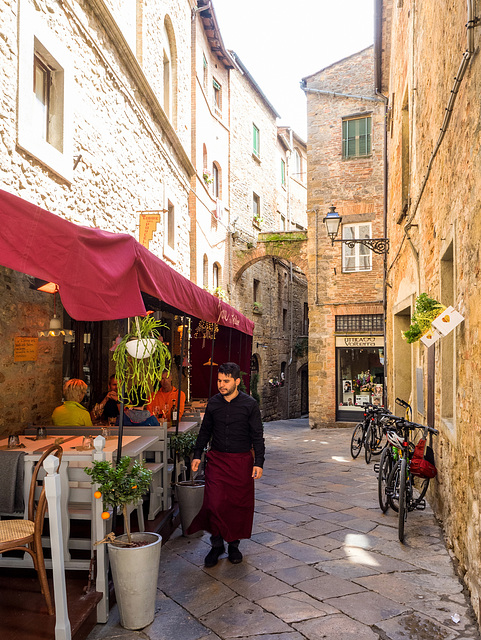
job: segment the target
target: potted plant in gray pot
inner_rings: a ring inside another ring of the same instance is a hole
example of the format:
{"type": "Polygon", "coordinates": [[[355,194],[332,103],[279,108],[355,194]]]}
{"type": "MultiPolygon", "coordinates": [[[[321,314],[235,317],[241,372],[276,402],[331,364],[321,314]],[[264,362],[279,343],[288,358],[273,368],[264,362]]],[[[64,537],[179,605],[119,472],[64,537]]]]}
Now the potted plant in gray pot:
{"type": "MultiPolygon", "coordinates": [[[[186,481],[176,482],[175,489],[179,510],[183,535],[187,536],[187,530],[192,521],[200,510],[202,506],[204,495],[205,482],[197,472],[196,476],[186,481]]],[[[171,436],[171,448],[175,453],[181,463],[185,464],[186,468],[190,471],[190,463],[196,440],[197,440],[197,433],[188,432],[171,436]]],[[[192,536],[202,535],[202,532],[197,533],[192,536]]]]}
{"type": "Polygon", "coordinates": [[[137,503],[149,489],[152,473],[144,467],[144,463],[137,461],[132,463],[130,457],[124,455],[116,465],[107,461],[95,461],[84,470],[92,478],[92,484],[97,485],[96,497],[103,500],[104,511],[101,518],[108,519],[110,515],[108,507],[122,509],[125,534],[117,537],[113,534],[108,534],[108,550],[121,625],[127,629],[142,629],[152,622],[154,618],[159,564],[162,538],[159,534],[150,532],[130,532],[128,513],[128,505],[137,503]]]}

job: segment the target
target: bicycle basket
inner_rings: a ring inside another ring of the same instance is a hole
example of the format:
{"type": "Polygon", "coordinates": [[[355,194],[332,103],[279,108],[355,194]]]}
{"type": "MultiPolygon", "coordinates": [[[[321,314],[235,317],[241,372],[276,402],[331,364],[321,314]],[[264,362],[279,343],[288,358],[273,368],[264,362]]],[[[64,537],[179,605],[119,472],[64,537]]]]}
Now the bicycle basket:
{"type": "Polygon", "coordinates": [[[437,470],[434,463],[434,453],[431,447],[426,445],[426,440],[423,438],[416,444],[410,464],[410,470],[411,474],[417,476],[425,478],[434,478],[437,474],[437,470]]]}

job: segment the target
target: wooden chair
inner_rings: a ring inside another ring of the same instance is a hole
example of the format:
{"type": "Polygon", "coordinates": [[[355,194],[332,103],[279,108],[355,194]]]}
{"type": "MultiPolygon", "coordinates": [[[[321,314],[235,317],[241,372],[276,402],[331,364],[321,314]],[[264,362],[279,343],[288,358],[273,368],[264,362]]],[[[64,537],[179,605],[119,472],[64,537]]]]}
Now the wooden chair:
{"type": "Polygon", "coordinates": [[[45,598],[49,616],[53,615],[54,611],[47,579],[41,539],[45,513],[47,505],[44,487],[42,488],[40,496],[36,505],[35,495],[37,484],[37,478],[46,457],[51,454],[55,455],[61,460],[63,449],[58,445],[52,445],[43,454],[34,468],[30,488],[28,506],[28,519],[0,520],[0,555],[7,551],[19,550],[28,552],[31,556],[40,582],[41,591],[45,598]]]}

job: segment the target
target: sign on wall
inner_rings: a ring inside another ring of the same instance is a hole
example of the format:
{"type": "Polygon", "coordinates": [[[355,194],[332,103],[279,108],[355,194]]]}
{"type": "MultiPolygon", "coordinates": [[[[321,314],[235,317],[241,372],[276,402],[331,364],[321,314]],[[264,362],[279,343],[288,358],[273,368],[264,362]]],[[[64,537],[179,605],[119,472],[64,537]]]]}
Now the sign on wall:
{"type": "Polygon", "coordinates": [[[14,338],[14,361],[17,362],[36,361],[38,356],[38,337],[22,337],[18,336],[14,338]]]}
{"type": "Polygon", "coordinates": [[[384,336],[336,336],[336,347],[360,348],[369,347],[384,347],[384,336]]]}

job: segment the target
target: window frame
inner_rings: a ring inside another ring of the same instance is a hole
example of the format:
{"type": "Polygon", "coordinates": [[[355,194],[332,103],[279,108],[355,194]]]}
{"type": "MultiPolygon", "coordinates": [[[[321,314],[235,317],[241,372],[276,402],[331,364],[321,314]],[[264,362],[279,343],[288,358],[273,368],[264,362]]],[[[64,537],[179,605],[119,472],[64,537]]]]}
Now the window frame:
{"type": "Polygon", "coordinates": [[[342,159],[364,158],[372,155],[372,113],[349,116],[342,119],[342,159]],[[366,122],[366,132],[363,134],[349,135],[349,129],[350,123],[358,123],[364,120],[366,122]],[[365,152],[361,153],[361,137],[365,135],[365,152]],[[350,145],[351,141],[354,141],[354,153],[350,152],[350,145]]]}
{"type": "Polygon", "coordinates": [[[17,145],[70,184],[73,177],[73,97],[75,93],[73,84],[74,70],[72,55],[68,49],[47,26],[42,15],[26,0],[21,0],[20,5],[18,47],[17,145]],[[36,58],[48,68],[50,77],[47,131],[38,125],[38,121],[35,117],[34,67],[36,58]]]}
{"type": "MultiPolygon", "coordinates": [[[[372,251],[365,246],[357,242],[352,249],[346,244],[342,242],[342,273],[353,273],[371,271],[373,267],[372,264],[372,251]],[[354,257],[354,268],[347,268],[346,265],[347,259],[354,257]],[[366,267],[361,267],[361,258],[367,258],[368,266],[366,267]]],[[[369,227],[369,238],[372,238],[372,224],[369,222],[361,222],[357,223],[342,224],[342,240],[349,240],[350,238],[345,236],[347,229],[353,229],[354,231],[352,239],[360,239],[361,228],[366,226],[369,227]]]]}
{"type": "Polygon", "coordinates": [[[253,142],[252,152],[253,156],[257,159],[260,159],[260,131],[258,127],[257,127],[255,123],[253,123],[253,131],[252,136],[253,134],[252,144],[253,142]]]}
{"type": "Polygon", "coordinates": [[[284,187],[286,186],[286,163],[284,159],[282,157],[281,160],[281,186],[284,187]]]}
{"type": "Polygon", "coordinates": [[[213,96],[213,105],[215,113],[222,114],[222,86],[216,78],[212,76],[213,96]]]}

